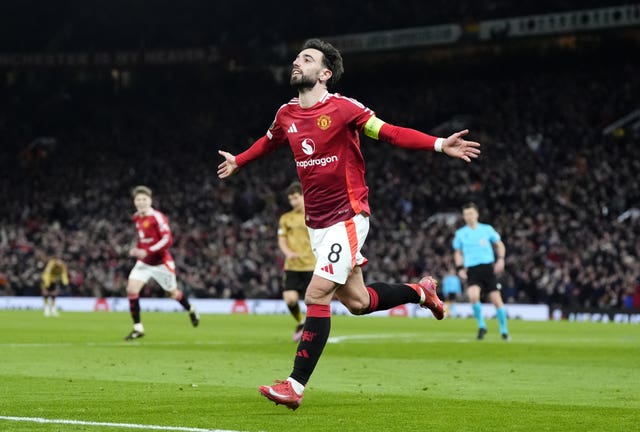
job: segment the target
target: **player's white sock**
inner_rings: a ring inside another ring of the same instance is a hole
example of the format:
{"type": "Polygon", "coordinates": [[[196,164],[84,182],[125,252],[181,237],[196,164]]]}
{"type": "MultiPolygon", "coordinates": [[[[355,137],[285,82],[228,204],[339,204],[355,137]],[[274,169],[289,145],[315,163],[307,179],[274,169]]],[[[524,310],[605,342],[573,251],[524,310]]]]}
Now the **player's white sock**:
{"type": "Polygon", "coordinates": [[[295,392],[300,395],[303,394],[304,388],[305,388],[304,385],[303,385],[296,380],[290,377],[286,380],[290,382],[295,392]]]}
{"type": "Polygon", "coordinates": [[[134,330],[138,332],[144,333],[144,328],[142,324],[143,323],[135,323],[133,327],[134,330]]]}

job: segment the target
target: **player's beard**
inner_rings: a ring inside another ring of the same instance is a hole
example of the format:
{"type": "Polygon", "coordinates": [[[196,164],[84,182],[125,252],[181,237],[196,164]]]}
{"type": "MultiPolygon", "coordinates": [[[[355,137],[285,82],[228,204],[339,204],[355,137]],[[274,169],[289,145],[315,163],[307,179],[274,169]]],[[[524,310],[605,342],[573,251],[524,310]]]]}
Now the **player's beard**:
{"type": "Polygon", "coordinates": [[[295,89],[300,92],[312,89],[317,83],[317,79],[307,75],[301,74],[298,76],[292,76],[290,80],[290,85],[295,89]]]}

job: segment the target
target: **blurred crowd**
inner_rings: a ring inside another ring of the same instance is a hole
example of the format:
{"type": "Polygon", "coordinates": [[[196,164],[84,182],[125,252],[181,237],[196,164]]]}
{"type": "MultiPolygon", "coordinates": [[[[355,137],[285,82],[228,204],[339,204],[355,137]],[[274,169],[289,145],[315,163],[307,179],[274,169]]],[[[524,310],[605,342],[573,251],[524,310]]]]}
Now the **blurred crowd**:
{"type": "MultiPolygon", "coordinates": [[[[502,280],[505,301],[600,309],[640,307],[640,161],[634,153],[639,144],[638,131],[622,126],[605,135],[603,128],[638,108],[640,67],[636,60],[561,54],[541,58],[476,60],[461,68],[455,62],[437,66],[416,61],[402,65],[349,66],[339,91],[362,102],[384,120],[443,136],[466,126],[483,146],[482,158],[469,164],[434,153],[416,153],[362,138],[372,210],[371,230],[363,252],[370,262],[364,269],[366,281],[412,281],[426,272],[441,278],[453,270],[451,243],[455,229],[461,226],[460,209],[469,200],[480,206],[480,220],[491,224],[500,232],[507,248],[506,272],[502,280]]],[[[285,189],[297,176],[287,147],[247,167],[226,182],[217,180],[218,148],[238,153],[266,131],[278,107],[293,95],[290,89],[262,71],[176,71],[150,74],[126,86],[107,78],[79,80],[68,76],[23,76],[1,88],[0,127],[3,180],[0,186],[0,294],[39,295],[39,278],[49,255],[60,255],[69,266],[70,286],[64,296],[121,296],[134,261],[126,255],[135,240],[131,187],[146,184],[154,190],[154,206],[168,215],[175,240],[172,250],[182,288],[193,296],[211,298],[278,298],[283,261],[276,238],[278,216],[288,210],[285,189]]],[[[151,283],[144,295],[161,294],[151,283]]]]}
{"type": "MultiPolygon", "coordinates": [[[[454,2],[446,0],[404,0],[401,7],[389,1],[328,1],[300,6],[274,7],[272,3],[247,0],[236,0],[233,4],[203,0],[185,0],[181,2],[155,2],[152,8],[148,3],[117,0],[95,4],[80,0],[67,0],[63,2],[41,4],[35,7],[29,2],[13,2],[7,5],[6,13],[0,15],[0,52],[66,51],[70,52],[131,49],[178,48],[216,45],[224,56],[227,51],[241,52],[253,59],[263,53],[274,55],[279,51],[268,49],[283,43],[283,37],[290,41],[297,41],[314,35],[318,37],[453,23],[473,23],[480,20],[607,7],[613,6],[610,0],[523,0],[516,2],[505,0],[467,0],[454,2]]],[[[617,1],[613,5],[626,4],[617,1]]]]}

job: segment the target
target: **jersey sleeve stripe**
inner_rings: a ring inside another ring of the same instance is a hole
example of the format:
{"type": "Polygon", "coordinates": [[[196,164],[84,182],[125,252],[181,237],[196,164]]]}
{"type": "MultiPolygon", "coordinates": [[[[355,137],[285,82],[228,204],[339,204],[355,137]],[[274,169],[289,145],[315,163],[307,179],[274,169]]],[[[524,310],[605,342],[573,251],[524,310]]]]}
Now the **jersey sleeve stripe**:
{"type": "Polygon", "coordinates": [[[164,234],[162,238],[157,242],[153,245],[149,247],[149,251],[154,252],[156,252],[160,250],[168,244],[169,240],[169,234],[164,234]]]}

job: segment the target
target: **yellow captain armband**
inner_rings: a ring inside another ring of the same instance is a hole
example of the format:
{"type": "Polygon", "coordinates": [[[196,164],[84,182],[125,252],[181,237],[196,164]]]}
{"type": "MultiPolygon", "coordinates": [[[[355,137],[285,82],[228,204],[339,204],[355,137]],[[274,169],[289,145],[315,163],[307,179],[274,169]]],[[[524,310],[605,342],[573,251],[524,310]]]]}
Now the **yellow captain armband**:
{"type": "Polygon", "coordinates": [[[385,123],[385,122],[381,120],[375,116],[372,116],[366,123],[364,126],[364,134],[369,137],[378,140],[379,138],[379,134],[380,130],[385,123]]]}

